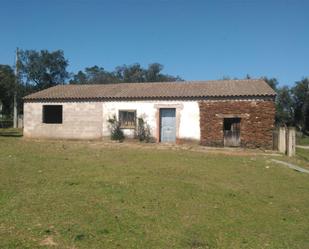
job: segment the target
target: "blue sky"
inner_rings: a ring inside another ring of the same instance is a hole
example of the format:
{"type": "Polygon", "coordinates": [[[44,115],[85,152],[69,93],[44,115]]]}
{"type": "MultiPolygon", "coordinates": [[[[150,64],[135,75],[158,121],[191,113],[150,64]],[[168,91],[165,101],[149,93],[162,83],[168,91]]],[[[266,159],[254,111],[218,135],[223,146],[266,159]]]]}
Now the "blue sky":
{"type": "Polygon", "coordinates": [[[52,0],[0,0],[0,21],[1,25],[0,48],[0,64],[14,64],[14,48],[29,49],[46,49],[51,50],[62,49],[70,63],[69,71],[75,72],[89,66],[98,65],[110,70],[119,65],[140,62],[144,67],[153,62],[161,62],[165,67],[165,73],[178,75],[187,80],[218,79],[224,76],[243,77],[248,73],[254,77],[266,76],[278,78],[282,85],[291,84],[303,77],[309,76],[309,1],[305,0],[219,0],[215,1],[189,0],[88,0],[52,0]]]}

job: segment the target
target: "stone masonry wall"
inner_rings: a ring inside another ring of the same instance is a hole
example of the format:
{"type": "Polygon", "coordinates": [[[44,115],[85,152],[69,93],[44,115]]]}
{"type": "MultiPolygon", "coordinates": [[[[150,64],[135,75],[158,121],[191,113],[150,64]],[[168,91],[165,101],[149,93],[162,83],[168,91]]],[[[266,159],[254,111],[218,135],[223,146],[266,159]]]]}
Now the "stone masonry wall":
{"type": "Polygon", "coordinates": [[[218,101],[199,101],[200,113],[201,144],[208,146],[223,146],[224,141],[223,138],[223,123],[224,117],[241,117],[240,130],[241,146],[251,148],[261,148],[272,149],[272,134],[274,126],[275,110],[274,100],[240,100],[218,101]]]}

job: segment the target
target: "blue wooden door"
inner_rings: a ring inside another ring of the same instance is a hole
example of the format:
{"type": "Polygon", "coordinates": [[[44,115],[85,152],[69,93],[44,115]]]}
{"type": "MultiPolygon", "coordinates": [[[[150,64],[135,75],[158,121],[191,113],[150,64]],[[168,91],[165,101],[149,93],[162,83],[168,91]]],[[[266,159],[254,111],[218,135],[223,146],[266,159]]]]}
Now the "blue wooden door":
{"type": "Polygon", "coordinates": [[[165,109],[160,109],[160,141],[163,142],[175,142],[176,140],[176,112],[175,108],[163,108],[165,109]]]}

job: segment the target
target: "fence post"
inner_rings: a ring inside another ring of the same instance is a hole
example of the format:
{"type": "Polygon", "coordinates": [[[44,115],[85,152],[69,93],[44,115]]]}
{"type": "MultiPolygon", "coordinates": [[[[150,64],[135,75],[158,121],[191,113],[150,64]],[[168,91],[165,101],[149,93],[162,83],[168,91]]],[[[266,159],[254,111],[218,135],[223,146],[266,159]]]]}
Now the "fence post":
{"type": "Polygon", "coordinates": [[[287,147],[287,152],[286,152],[289,157],[295,156],[296,152],[296,132],[294,127],[289,127],[287,131],[287,147]]]}
{"type": "Polygon", "coordinates": [[[278,151],[282,153],[286,153],[286,128],[284,127],[279,127],[278,132],[278,151]]]}
{"type": "Polygon", "coordinates": [[[17,124],[17,128],[23,128],[23,115],[18,115],[17,124]]]}

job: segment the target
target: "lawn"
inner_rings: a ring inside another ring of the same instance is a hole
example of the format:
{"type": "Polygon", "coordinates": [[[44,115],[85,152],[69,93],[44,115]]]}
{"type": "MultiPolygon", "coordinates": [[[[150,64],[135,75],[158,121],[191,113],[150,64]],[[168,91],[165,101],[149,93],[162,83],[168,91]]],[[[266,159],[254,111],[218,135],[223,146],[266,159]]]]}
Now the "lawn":
{"type": "Polygon", "coordinates": [[[298,158],[304,161],[305,163],[306,161],[308,165],[309,163],[309,149],[297,148],[296,149],[297,158],[298,158]]]}
{"type": "Polygon", "coordinates": [[[309,145],[309,136],[305,136],[305,135],[301,137],[297,137],[297,144],[300,145],[309,145]]]}
{"type": "Polygon", "coordinates": [[[101,146],[99,142],[53,141],[24,140],[12,132],[11,136],[0,136],[0,248],[144,248],[230,248],[297,248],[302,249],[309,248],[309,174],[303,174],[272,163],[269,156],[243,156],[164,149],[139,149],[121,145],[101,146]]]}

